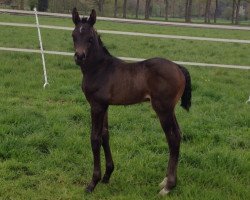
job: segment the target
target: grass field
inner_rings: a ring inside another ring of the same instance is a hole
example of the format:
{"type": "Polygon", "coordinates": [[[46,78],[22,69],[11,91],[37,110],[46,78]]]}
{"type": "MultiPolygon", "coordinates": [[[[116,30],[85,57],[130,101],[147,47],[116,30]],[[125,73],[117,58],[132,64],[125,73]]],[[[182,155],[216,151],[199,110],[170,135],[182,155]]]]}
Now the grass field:
{"type": "MultiPolygon", "coordinates": [[[[159,190],[158,184],[163,179],[168,158],[165,138],[155,114],[148,103],[131,106],[110,106],[109,113],[111,144],[115,165],[115,170],[109,185],[99,184],[93,194],[89,195],[84,192],[85,187],[92,175],[92,156],[89,137],[90,127],[89,106],[81,91],[81,72],[70,57],[46,55],[47,71],[50,84],[48,88],[43,89],[43,75],[40,56],[36,54],[0,52],[0,156],[0,199],[115,199],[160,199],[157,195],[159,190]]],[[[249,71],[241,70],[188,67],[192,77],[193,84],[193,105],[189,114],[177,105],[176,111],[178,120],[182,129],[182,142],[177,186],[166,199],[250,199],[250,111],[249,104],[245,103],[249,95],[250,75],[249,71]]],[[[104,34],[102,39],[114,55],[121,56],[141,57],[162,56],[177,60],[242,65],[250,65],[249,54],[249,45],[245,45],[205,42],[197,42],[173,40],[152,40],[148,38],[136,38],[121,36],[113,36],[104,34]],[[213,52],[221,54],[212,56],[213,52]],[[134,49],[135,44],[140,46],[134,49]]],[[[31,48],[38,48],[36,30],[1,26],[0,33],[0,46],[31,48]]],[[[50,31],[44,29],[42,32],[46,50],[72,51],[70,32],[50,31]]],[[[225,37],[232,38],[247,39],[247,32],[241,31],[225,31],[225,37]]],[[[70,26],[70,20],[55,19],[58,25],[70,26]]],[[[193,29],[199,35],[204,31],[208,35],[219,30],[193,29]]],[[[136,29],[135,25],[126,25],[123,30],[128,31],[136,29]]],[[[43,24],[53,24],[52,19],[42,18],[43,24]]],[[[108,23],[101,22],[97,24],[97,28],[108,27],[108,23]]],[[[28,24],[28,17],[19,17],[18,20],[28,24]]],[[[140,32],[145,32],[153,26],[143,27],[140,32]]],[[[157,30],[164,32],[165,27],[158,27],[157,30]]],[[[186,28],[188,34],[193,31],[186,28]]],[[[116,24],[118,29],[121,24],[116,24]]]]}

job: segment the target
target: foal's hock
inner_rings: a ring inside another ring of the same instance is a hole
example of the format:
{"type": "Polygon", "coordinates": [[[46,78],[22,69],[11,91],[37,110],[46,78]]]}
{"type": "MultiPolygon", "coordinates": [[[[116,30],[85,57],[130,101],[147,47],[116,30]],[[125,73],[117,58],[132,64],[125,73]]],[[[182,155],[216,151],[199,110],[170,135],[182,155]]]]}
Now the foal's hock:
{"type": "Polygon", "coordinates": [[[82,89],[91,107],[91,117],[92,121],[91,136],[91,143],[94,160],[94,166],[92,179],[85,190],[92,192],[100,180],[107,184],[114,169],[114,166],[109,144],[108,119],[108,105],[126,105],[138,103],[146,101],[150,101],[152,106],[159,118],[163,130],[166,136],[170,153],[166,176],[160,185],[161,189],[160,194],[165,195],[176,185],[177,175],[177,168],[181,138],[180,133],[180,129],[175,115],[174,108],[177,103],[181,98],[181,106],[188,111],[191,105],[191,78],[187,69],[163,58],[154,58],[135,63],[127,63],[111,55],[105,47],[97,33],[93,27],[96,21],[96,13],[94,9],[88,18],[80,18],[76,8],[73,8],[72,17],[75,27],[72,33],[75,51],[75,63],[80,66],[83,76],[82,85],[82,89]],[[103,178],[101,178],[100,151],[101,145],[105,151],[106,169],[103,178]]]}

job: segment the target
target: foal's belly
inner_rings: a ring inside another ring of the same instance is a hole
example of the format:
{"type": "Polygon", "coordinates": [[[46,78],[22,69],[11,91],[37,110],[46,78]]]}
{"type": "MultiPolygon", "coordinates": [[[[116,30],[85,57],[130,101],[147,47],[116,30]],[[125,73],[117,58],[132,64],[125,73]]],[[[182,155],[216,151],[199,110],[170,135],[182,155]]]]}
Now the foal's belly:
{"type": "Polygon", "coordinates": [[[105,88],[108,92],[109,96],[109,104],[114,105],[127,105],[139,103],[147,100],[149,99],[145,97],[149,94],[149,90],[146,77],[145,72],[142,68],[138,67],[139,68],[133,68],[125,67],[115,72],[105,88]]]}
{"type": "Polygon", "coordinates": [[[117,93],[113,95],[112,94],[109,100],[109,104],[114,105],[129,105],[138,103],[148,101],[150,100],[150,96],[145,93],[146,92],[138,91],[131,91],[127,93],[128,92],[122,92],[122,91],[117,93]]]}

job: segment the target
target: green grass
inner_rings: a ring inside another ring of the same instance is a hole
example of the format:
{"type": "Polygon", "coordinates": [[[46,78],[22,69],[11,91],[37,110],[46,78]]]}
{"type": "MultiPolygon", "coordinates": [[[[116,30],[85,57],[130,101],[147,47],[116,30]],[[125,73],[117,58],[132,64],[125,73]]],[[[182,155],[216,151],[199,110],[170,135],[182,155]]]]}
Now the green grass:
{"type": "MultiPolygon", "coordinates": [[[[53,55],[46,55],[47,72],[50,85],[46,89],[42,89],[43,81],[43,75],[40,54],[0,52],[0,114],[0,199],[115,199],[160,199],[157,195],[159,190],[158,184],[164,177],[168,158],[165,138],[160,126],[158,120],[149,103],[138,104],[131,106],[110,106],[109,115],[111,146],[115,163],[115,170],[109,185],[99,184],[93,194],[88,195],[83,191],[92,175],[92,156],[90,144],[90,108],[81,91],[81,82],[82,76],[80,70],[74,63],[73,58],[53,55]]],[[[167,199],[250,199],[250,115],[249,104],[244,103],[249,98],[250,71],[240,70],[192,67],[188,67],[192,77],[193,87],[193,98],[191,111],[187,113],[178,105],[176,109],[177,117],[182,130],[182,139],[180,161],[178,171],[178,183],[167,199]]],[[[213,62],[244,65],[250,65],[248,45],[200,42],[154,40],[142,38],[138,40],[128,37],[103,35],[103,39],[113,54],[121,56],[144,57],[157,55],[179,60],[213,62]],[[165,55],[158,49],[160,44],[169,48],[165,55]],[[220,54],[212,59],[203,55],[214,52],[220,54]],[[131,43],[138,44],[139,48],[131,48],[131,43]],[[157,49],[154,53],[150,49],[157,49]],[[200,49],[194,50],[194,46],[200,49]]],[[[7,46],[31,48],[38,48],[38,42],[31,44],[36,41],[36,30],[29,29],[0,27],[0,46],[7,46]],[[10,40],[10,35],[15,37],[10,40]]],[[[72,51],[70,32],[50,31],[42,30],[46,50],[72,51]]],[[[102,151],[102,167],[104,170],[104,160],[102,151]]]]}

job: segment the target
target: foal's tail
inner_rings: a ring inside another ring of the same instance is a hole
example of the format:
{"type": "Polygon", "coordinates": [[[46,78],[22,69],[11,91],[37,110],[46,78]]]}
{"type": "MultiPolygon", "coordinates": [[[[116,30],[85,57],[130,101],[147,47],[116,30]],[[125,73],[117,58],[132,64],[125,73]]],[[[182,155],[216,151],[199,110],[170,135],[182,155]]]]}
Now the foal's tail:
{"type": "Polygon", "coordinates": [[[183,94],[181,98],[181,106],[188,111],[191,106],[191,101],[192,93],[191,95],[192,90],[191,85],[191,78],[190,74],[186,68],[182,66],[178,65],[185,77],[185,88],[183,94]]]}

